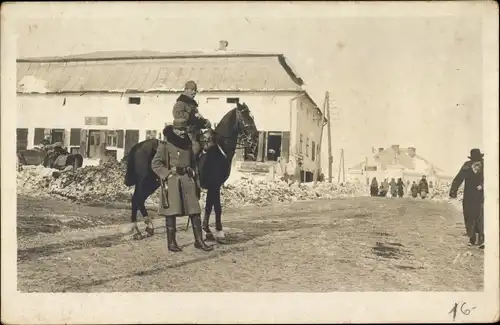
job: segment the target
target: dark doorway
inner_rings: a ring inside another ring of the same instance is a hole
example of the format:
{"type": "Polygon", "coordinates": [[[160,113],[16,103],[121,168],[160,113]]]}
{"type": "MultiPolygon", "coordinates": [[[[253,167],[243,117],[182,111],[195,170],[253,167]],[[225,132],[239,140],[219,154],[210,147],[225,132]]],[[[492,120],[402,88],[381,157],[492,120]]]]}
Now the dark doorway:
{"type": "Polygon", "coordinates": [[[267,142],[267,160],[270,161],[277,161],[278,157],[282,156],[281,155],[282,134],[280,133],[270,132],[268,133],[267,142]]]}

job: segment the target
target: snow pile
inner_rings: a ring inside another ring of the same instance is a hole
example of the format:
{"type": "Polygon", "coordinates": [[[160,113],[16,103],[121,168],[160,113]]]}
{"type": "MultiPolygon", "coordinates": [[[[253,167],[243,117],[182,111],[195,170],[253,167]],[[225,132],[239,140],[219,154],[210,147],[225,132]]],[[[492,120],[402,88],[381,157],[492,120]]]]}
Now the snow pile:
{"type": "Polygon", "coordinates": [[[244,178],[232,184],[226,185],[222,188],[221,195],[222,204],[227,207],[230,206],[255,205],[260,206],[271,204],[303,200],[328,199],[342,197],[348,197],[366,195],[365,190],[360,186],[356,184],[348,184],[340,185],[338,184],[319,182],[315,188],[312,183],[290,183],[280,180],[273,181],[257,180],[250,178],[244,178]]]}
{"type": "Polygon", "coordinates": [[[68,170],[62,172],[54,169],[45,168],[41,166],[24,166],[22,170],[18,173],[17,182],[17,187],[18,193],[34,196],[49,196],[63,198],[82,203],[99,203],[128,202],[133,189],[124,185],[125,167],[114,160],[100,165],[78,168],[75,172],[68,170]]]}
{"type": "Polygon", "coordinates": [[[38,166],[23,166],[21,171],[17,173],[17,194],[25,194],[38,196],[42,196],[47,193],[41,190],[48,187],[53,179],[53,174],[59,171],[58,170],[44,167],[40,165],[38,166]]]}
{"type": "MultiPolygon", "coordinates": [[[[445,200],[449,198],[449,191],[451,186],[451,182],[440,182],[442,183],[435,184],[433,188],[431,189],[430,190],[430,197],[431,199],[440,200],[445,200]]],[[[457,199],[460,201],[464,200],[463,199],[463,184],[459,189],[457,195],[457,199]]]]}
{"type": "MultiPolygon", "coordinates": [[[[129,203],[134,187],[128,187],[124,185],[125,165],[115,161],[110,161],[97,166],[87,166],[74,171],[59,171],[38,166],[26,166],[18,173],[17,182],[18,193],[33,196],[48,196],[62,198],[81,203],[92,204],[101,203],[129,203]]],[[[263,179],[258,180],[250,177],[244,177],[223,186],[221,192],[221,199],[224,207],[235,207],[245,205],[255,205],[259,206],[276,203],[291,202],[299,200],[329,199],[339,197],[367,195],[366,188],[359,184],[346,183],[342,185],[320,182],[314,188],[311,183],[301,184],[279,180],[271,181],[263,179]]],[[[159,196],[159,191],[157,191],[149,198],[147,203],[157,204],[159,196]]],[[[204,190],[200,198],[203,205],[205,201],[206,194],[204,190]]]]}

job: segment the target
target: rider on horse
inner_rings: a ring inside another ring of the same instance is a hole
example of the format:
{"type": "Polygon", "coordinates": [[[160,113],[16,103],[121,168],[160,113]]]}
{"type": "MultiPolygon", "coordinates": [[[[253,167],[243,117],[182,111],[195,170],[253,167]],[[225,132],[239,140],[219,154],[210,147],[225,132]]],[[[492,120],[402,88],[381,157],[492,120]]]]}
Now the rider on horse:
{"type": "Polygon", "coordinates": [[[199,113],[198,104],[194,99],[197,93],[197,84],[193,81],[188,81],[185,85],[183,94],[179,96],[173,108],[173,118],[177,120],[185,120],[187,125],[187,132],[192,142],[192,149],[196,159],[197,159],[202,148],[200,144],[201,129],[205,128],[206,129],[211,128],[211,124],[209,120],[205,118],[199,113]]]}

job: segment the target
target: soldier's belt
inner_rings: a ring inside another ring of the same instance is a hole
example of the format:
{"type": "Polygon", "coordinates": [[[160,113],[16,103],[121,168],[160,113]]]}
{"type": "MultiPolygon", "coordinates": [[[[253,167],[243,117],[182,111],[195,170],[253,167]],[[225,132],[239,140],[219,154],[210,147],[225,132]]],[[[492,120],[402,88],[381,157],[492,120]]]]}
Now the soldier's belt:
{"type": "Polygon", "coordinates": [[[193,176],[193,169],[190,167],[174,167],[175,172],[180,175],[184,175],[187,174],[191,176],[192,174],[193,176]]]}

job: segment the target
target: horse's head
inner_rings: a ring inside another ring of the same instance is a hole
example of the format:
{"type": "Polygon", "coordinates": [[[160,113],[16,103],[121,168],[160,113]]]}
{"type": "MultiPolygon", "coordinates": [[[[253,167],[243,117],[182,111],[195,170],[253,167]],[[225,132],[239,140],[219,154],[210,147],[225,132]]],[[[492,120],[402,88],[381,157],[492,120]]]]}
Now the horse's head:
{"type": "Polygon", "coordinates": [[[250,153],[248,154],[254,156],[258,145],[258,131],[255,123],[254,118],[250,111],[249,107],[244,103],[240,104],[239,101],[235,109],[236,115],[236,126],[235,128],[237,132],[239,144],[244,147],[249,149],[250,153]]]}
{"type": "MultiPolygon", "coordinates": [[[[243,147],[249,149],[247,155],[255,155],[258,143],[258,132],[252,115],[248,107],[245,103],[236,102],[237,106],[226,113],[214,130],[215,135],[221,139],[224,146],[228,147],[224,148],[230,151],[234,150],[238,147],[243,147]]],[[[205,143],[210,143],[209,139],[212,137],[212,133],[208,131],[203,134],[202,139],[205,139],[205,143]]]]}

